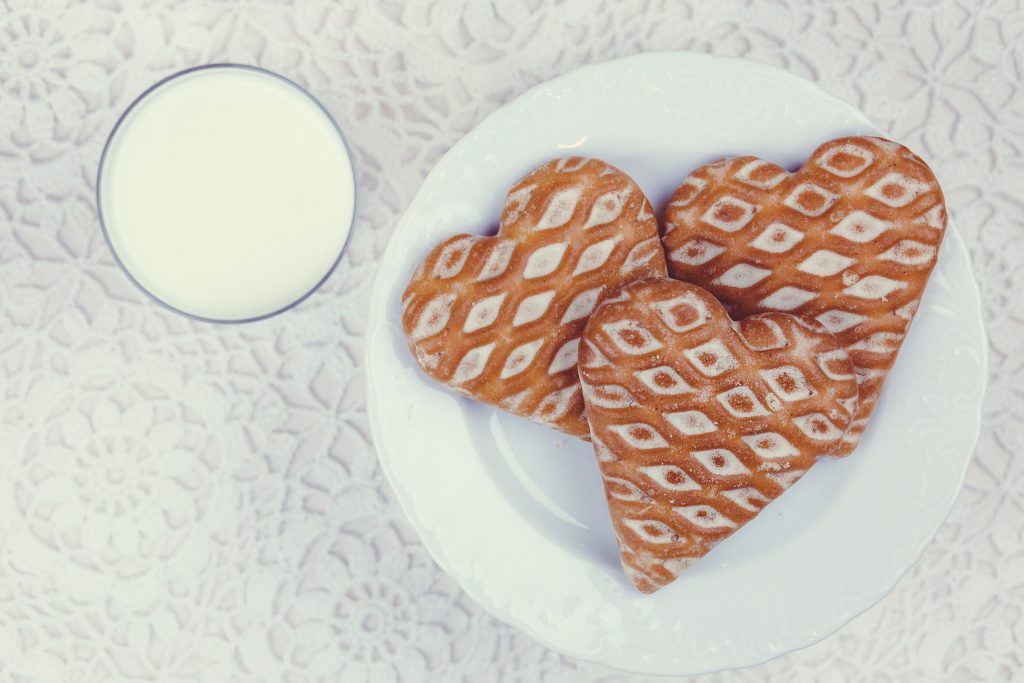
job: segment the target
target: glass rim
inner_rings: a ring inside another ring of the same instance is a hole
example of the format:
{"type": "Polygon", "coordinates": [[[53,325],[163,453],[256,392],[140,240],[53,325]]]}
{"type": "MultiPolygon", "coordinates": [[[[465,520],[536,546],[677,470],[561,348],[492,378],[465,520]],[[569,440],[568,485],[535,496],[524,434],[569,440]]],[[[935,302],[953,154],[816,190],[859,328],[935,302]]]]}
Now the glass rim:
{"type": "Polygon", "coordinates": [[[337,269],[345,252],[355,226],[358,213],[357,175],[353,160],[352,149],[342,129],[323,103],[308,90],[290,78],[265,68],[253,65],[228,62],[218,62],[189,67],[175,72],[156,81],[136,96],[118,117],[104,144],[97,169],[95,195],[97,216],[104,239],[118,267],[131,283],[151,300],[170,311],[199,322],[229,325],[257,322],[276,316],[296,307],[317,291],[337,269]],[[111,145],[122,126],[135,109],[157,90],[175,80],[198,72],[233,69],[249,71],[272,77],[294,88],[307,97],[322,112],[336,132],[345,151],[352,179],[352,215],[347,227],[347,232],[335,259],[322,277],[305,292],[290,302],[267,313],[240,319],[207,317],[184,310],[165,301],[152,292],[133,275],[121,258],[112,240],[104,217],[102,195],[103,175],[111,145]]]}

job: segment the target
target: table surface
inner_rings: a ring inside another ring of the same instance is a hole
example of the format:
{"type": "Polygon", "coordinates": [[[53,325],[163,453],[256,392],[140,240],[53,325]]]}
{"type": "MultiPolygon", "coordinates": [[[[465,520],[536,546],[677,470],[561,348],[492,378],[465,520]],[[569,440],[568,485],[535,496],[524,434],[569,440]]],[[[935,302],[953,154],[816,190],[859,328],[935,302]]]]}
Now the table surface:
{"type": "Polygon", "coordinates": [[[957,505],[924,556],[888,597],[830,639],[757,668],[703,677],[707,681],[999,681],[1024,677],[1024,200],[1024,7],[1019,0],[701,1],[398,0],[350,2],[76,2],[0,0],[0,494],[0,681],[175,681],[645,681],[555,654],[482,612],[433,564],[407,524],[377,466],[366,421],[362,367],[365,308],[375,268],[396,219],[438,157],[484,116],[530,86],[578,66],[646,50],[685,49],[751,58],[787,68],[862,108],[873,121],[928,159],[939,176],[979,277],[992,354],[983,433],[957,505]],[[294,78],[321,99],[347,133],[358,171],[359,205],[355,229],[340,267],[318,293],[286,315],[241,327],[189,322],[146,300],[118,270],[103,240],[95,214],[94,175],[103,142],[120,111],[152,81],[190,65],[227,61],[257,64],[294,78]]]}

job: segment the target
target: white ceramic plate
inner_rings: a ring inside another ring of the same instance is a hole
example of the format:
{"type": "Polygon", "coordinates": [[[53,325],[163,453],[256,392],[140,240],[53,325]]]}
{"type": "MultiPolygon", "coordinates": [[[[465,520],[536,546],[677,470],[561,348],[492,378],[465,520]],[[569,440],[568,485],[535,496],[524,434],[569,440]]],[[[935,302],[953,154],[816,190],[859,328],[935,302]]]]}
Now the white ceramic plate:
{"type": "Polygon", "coordinates": [[[846,134],[879,133],[857,110],[788,73],[756,63],[685,53],[644,54],[583,68],[532,89],[483,121],[438,163],[397,226],[380,267],[370,306],[367,370],[369,416],[381,463],[404,509],[437,562],[484,608],[556,650],[625,670],[663,674],[688,674],[752,665],[819,640],[883,597],[919,556],[952,506],[978,435],[987,361],[978,294],[962,239],[951,224],[932,281],[866,435],[852,458],[820,463],[793,488],[674,583],[650,597],[634,592],[622,575],[596,464],[590,445],[445,391],[417,369],[400,328],[400,297],[415,267],[435,243],[456,232],[492,233],[507,188],[534,167],[554,156],[578,154],[600,157],[628,172],[646,191],[659,215],[669,194],[692,168],[720,156],[752,153],[794,169],[823,141],[846,134]]]}

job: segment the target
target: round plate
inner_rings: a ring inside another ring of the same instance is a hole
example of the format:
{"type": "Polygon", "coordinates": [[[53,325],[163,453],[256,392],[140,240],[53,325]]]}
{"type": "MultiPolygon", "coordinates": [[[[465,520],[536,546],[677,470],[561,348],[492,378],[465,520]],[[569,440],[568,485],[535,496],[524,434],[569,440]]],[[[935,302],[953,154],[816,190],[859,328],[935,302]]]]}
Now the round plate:
{"type": "Polygon", "coordinates": [[[381,463],[404,509],[436,561],[485,609],[558,651],[625,670],[659,674],[691,674],[752,665],[819,640],[882,598],[917,559],[951,508],[978,435],[987,361],[978,294],[962,239],[951,224],[925,298],[864,438],[851,458],[821,462],[791,490],[669,586],[649,597],[634,591],[623,577],[591,445],[446,391],[418,369],[402,334],[400,297],[415,268],[435,244],[455,232],[492,233],[507,189],[533,168],[552,157],[579,154],[602,158],[630,174],[644,188],[659,215],[671,191],[697,166],[724,155],[755,154],[795,170],[819,143],[848,134],[881,134],[858,110],[784,71],[751,62],[684,53],[654,53],[586,67],[536,87],[491,115],[449,151],[433,170],[397,226],[381,264],[371,299],[367,344],[368,412],[381,463]]]}

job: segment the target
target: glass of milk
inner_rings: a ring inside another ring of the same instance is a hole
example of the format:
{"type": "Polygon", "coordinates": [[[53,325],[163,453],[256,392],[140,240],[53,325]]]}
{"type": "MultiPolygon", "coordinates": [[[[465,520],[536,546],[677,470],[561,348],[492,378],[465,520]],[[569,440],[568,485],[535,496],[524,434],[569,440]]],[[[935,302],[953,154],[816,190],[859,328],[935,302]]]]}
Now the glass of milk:
{"type": "Polygon", "coordinates": [[[247,322],[283,312],[308,296],[328,277],[339,260],[351,228],[356,203],[352,161],[340,129],[320,103],[298,85],[281,76],[256,67],[226,64],[204,66],[180,72],[152,86],[129,107],[113,129],[102,156],[96,186],[101,225],[114,255],[130,279],[155,300],[173,310],[209,322],[247,322]]]}

